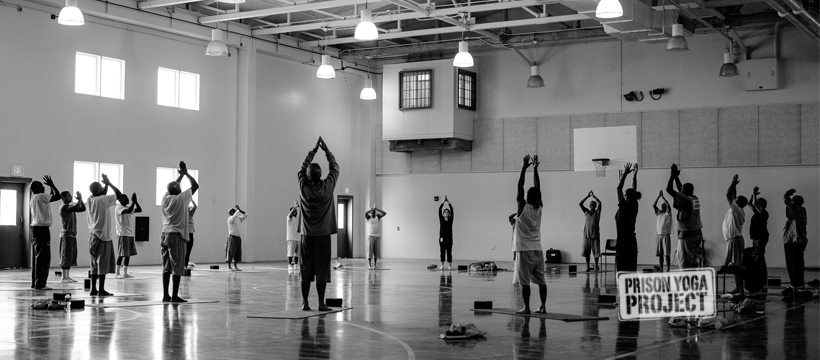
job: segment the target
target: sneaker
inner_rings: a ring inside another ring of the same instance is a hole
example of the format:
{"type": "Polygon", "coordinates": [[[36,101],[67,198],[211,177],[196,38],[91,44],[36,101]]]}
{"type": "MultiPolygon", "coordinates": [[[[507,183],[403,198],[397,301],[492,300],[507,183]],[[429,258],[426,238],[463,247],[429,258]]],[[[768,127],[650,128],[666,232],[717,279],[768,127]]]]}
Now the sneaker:
{"type": "Polygon", "coordinates": [[[123,279],[124,277],[123,275],[119,274],[118,273],[115,277],[115,279],[123,279]]]}
{"type": "Polygon", "coordinates": [[[589,273],[590,272],[594,272],[595,270],[594,268],[590,267],[588,267],[585,272],[589,273]]]}
{"type": "Polygon", "coordinates": [[[52,290],[52,288],[45,286],[46,287],[36,288],[34,289],[36,290],[52,290]]]}
{"type": "Polygon", "coordinates": [[[594,269],[596,271],[600,271],[600,266],[596,265],[594,269]]]}
{"type": "Polygon", "coordinates": [[[789,286],[781,292],[784,297],[790,297],[794,292],[794,288],[790,286],[789,286]]]}
{"type": "Polygon", "coordinates": [[[294,265],[292,264],[288,264],[288,270],[294,270],[294,265]]]}
{"type": "Polygon", "coordinates": [[[75,282],[69,279],[62,279],[60,282],[64,284],[69,283],[75,282]]]}
{"type": "Polygon", "coordinates": [[[134,278],[134,276],[129,274],[125,274],[124,273],[123,278],[134,278]]]}
{"type": "Polygon", "coordinates": [[[189,262],[188,265],[189,268],[192,268],[196,266],[196,264],[192,262],[189,262]]]}

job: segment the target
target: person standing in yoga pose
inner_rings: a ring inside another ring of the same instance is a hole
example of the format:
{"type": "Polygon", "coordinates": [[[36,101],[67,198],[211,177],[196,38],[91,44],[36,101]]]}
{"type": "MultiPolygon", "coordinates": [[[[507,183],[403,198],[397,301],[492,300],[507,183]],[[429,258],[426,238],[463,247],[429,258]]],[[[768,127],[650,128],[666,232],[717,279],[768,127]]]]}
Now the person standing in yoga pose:
{"type": "Polygon", "coordinates": [[[444,269],[444,265],[445,259],[448,263],[448,269],[452,269],[452,257],[453,235],[452,227],[454,214],[452,205],[446,195],[444,200],[441,204],[438,211],[440,226],[439,240],[440,252],[440,269],[444,269]],[[443,209],[446,202],[448,205],[449,209],[443,209]]]}
{"type": "Polygon", "coordinates": [[[529,302],[531,292],[530,283],[535,283],[539,287],[540,306],[534,313],[545,313],[545,304],[547,293],[544,252],[541,245],[541,235],[540,231],[543,206],[538,169],[539,164],[537,155],[532,158],[527,154],[523,160],[523,164],[517,187],[517,193],[516,197],[518,218],[515,224],[514,250],[515,256],[514,284],[521,284],[524,308],[515,313],[526,314],[531,313],[529,302]],[[524,189],[526,170],[531,164],[533,168],[533,176],[534,186],[529,188],[526,192],[526,199],[524,189]]]}

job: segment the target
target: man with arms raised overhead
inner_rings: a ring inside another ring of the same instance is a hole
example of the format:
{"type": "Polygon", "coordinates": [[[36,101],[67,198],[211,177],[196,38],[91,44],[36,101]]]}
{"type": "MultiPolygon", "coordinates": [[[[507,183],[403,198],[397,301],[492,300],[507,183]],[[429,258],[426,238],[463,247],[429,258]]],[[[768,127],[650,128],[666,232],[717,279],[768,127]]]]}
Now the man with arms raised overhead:
{"type": "Polygon", "coordinates": [[[666,191],[673,199],[673,207],[679,211],[676,216],[679,242],[677,252],[678,262],[681,269],[694,268],[699,267],[698,259],[701,254],[700,248],[703,241],[702,232],[702,225],[700,217],[700,205],[698,197],[693,194],[695,188],[691,183],[681,184],[679,177],[681,172],[676,164],[672,164],[670,177],[667,186],[666,191]],[[672,184],[674,183],[679,191],[675,191],[672,184]]]}
{"type": "Polygon", "coordinates": [[[515,269],[514,284],[520,284],[522,288],[522,295],[524,308],[516,312],[522,314],[530,314],[529,298],[531,292],[530,283],[538,284],[540,300],[540,306],[534,313],[545,313],[545,303],[547,292],[545,272],[545,261],[541,243],[540,230],[543,205],[540,187],[540,180],[537,169],[539,164],[537,155],[531,159],[528,154],[523,158],[523,164],[517,187],[517,214],[518,218],[515,224],[515,231],[513,251],[515,252],[515,269]],[[531,164],[534,170],[533,176],[534,186],[528,189],[525,196],[524,187],[526,171],[531,164]]]}
{"type": "Polygon", "coordinates": [[[115,219],[111,218],[109,209],[115,205],[118,198],[122,195],[119,189],[110,182],[106,174],[102,174],[102,182],[104,187],[98,182],[92,183],[89,187],[91,195],[87,203],[88,214],[87,219],[90,238],[89,243],[89,249],[91,264],[91,274],[92,286],[90,296],[114,296],[105,290],[105,280],[106,274],[114,272],[115,264],[114,252],[111,234],[115,219]],[[113,189],[115,194],[106,196],[109,186],[113,189]],[[99,280],[99,290],[97,286],[97,280],[99,280]]]}
{"type": "Polygon", "coordinates": [[[163,270],[162,276],[163,286],[163,302],[187,302],[178,295],[180,281],[186,266],[186,243],[189,239],[188,206],[199,187],[197,181],[189,174],[185,163],[180,160],[177,180],[169,183],[167,187],[167,192],[162,199],[161,206],[163,221],[163,232],[161,238],[161,250],[163,270]],[[191,185],[190,189],[182,191],[180,186],[183,176],[187,178],[191,185]],[[168,286],[173,275],[173,290],[169,296],[168,286]]]}
{"type": "Polygon", "coordinates": [[[50,290],[46,285],[49,269],[51,257],[50,246],[50,228],[52,221],[51,211],[49,204],[61,199],[60,191],[57,189],[49,175],[45,175],[43,178],[45,184],[51,188],[51,194],[45,194],[45,189],[42,182],[36,180],[31,183],[30,189],[33,194],[30,200],[31,218],[30,228],[32,252],[32,279],[31,288],[39,290],[50,290]]]}

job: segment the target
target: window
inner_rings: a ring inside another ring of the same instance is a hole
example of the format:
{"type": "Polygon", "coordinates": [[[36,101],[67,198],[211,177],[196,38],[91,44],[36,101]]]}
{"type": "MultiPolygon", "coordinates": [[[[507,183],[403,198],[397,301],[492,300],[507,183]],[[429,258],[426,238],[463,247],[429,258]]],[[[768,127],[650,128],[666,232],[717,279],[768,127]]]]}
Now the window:
{"type": "Polygon", "coordinates": [[[0,192],[0,225],[9,225],[13,226],[17,225],[17,216],[18,218],[17,209],[18,209],[17,202],[17,191],[13,189],[2,189],[0,192]]]}
{"type": "Polygon", "coordinates": [[[337,225],[338,229],[342,229],[345,228],[345,205],[343,204],[338,204],[337,219],[337,225]]]}
{"type": "Polygon", "coordinates": [[[192,73],[160,67],[158,70],[158,89],[157,104],[164,106],[175,107],[199,111],[199,74],[192,73]]]}
{"type": "MultiPolygon", "coordinates": [[[[174,180],[175,182],[179,175],[176,168],[171,168],[157,167],[156,196],[156,205],[161,205],[162,199],[167,191],[167,185],[174,180]]],[[[183,178],[180,185],[183,192],[192,186],[186,177],[183,178]]],[[[199,181],[198,170],[194,170],[189,168],[188,172],[195,180],[199,181]]],[[[199,191],[193,195],[193,201],[198,202],[198,197],[199,191]]]]}
{"type": "Polygon", "coordinates": [[[416,70],[414,71],[403,71],[399,73],[399,87],[400,100],[399,109],[405,109],[432,108],[432,70],[416,70]]]}
{"type": "Polygon", "coordinates": [[[125,61],[86,53],[77,52],[75,59],[75,93],[119,99],[124,99],[124,71],[125,61]]]}
{"type": "Polygon", "coordinates": [[[476,73],[458,68],[457,73],[458,108],[466,109],[476,111],[476,73]]]}
{"type": "MultiPolygon", "coordinates": [[[[123,190],[123,165],[119,164],[102,163],[94,162],[74,161],[73,193],[80,191],[84,199],[88,199],[90,195],[89,185],[94,182],[101,182],[101,174],[106,174],[113,185],[115,185],[118,189],[123,190]]],[[[108,194],[114,194],[110,190],[108,194]]]]}

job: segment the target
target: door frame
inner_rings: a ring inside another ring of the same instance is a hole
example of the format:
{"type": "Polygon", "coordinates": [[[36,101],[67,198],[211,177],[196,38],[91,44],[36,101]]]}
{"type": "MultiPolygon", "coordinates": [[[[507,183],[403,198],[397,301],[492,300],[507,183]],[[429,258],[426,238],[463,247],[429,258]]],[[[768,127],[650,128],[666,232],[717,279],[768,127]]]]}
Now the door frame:
{"type": "Polygon", "coordinates": [[[31,268],[31,248],[29,243],[30,241],[30,185],[33,179],[22,177],[8,177],[0,176],[0,183],[10,183],[23,184],[23,192],[22,196],[23,202],[23,234],[25,245],[24,250],[27,261],[28,268],[31,268]]]}
{"type": "MultiPolygon", "coordinates": [[[[346,222],[345,226],[346,234],[348,241],[350,245],[350,258],[355,258],[355,250],[353,232],[354,216],[353,212],[354,204],[354,196],[347,194],[338,195],[336,200],[338,205],[339,200],[344,200],[348,203],[345,209],[346,213],[346,222]]],[[[337,258],[339,258],[339,255],[337,251],[337,258]]],[[[337,240],[338,242],[338,235],[337,240]]],[[[338,243],[337,246],[338,249],[338,243]]]]}

